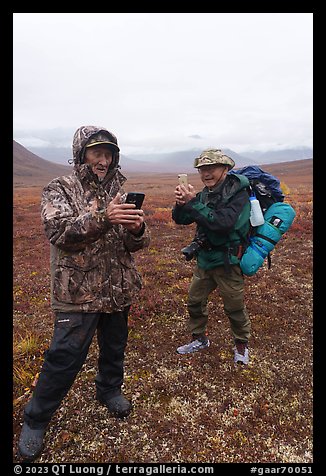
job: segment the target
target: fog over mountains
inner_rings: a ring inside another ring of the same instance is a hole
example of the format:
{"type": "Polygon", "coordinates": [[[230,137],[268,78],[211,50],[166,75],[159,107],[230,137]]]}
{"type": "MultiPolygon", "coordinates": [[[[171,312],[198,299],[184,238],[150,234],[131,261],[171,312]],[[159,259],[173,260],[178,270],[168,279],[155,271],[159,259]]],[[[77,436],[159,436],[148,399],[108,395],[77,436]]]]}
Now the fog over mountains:
{"type": "MultiPolygon", "coordinates": [[[[169,172],[173,173],[184,172],[186,173],[193,172],[193,161],[202,151],[202,149],[192,149],[182,151],[167,153],[161,153],[130,155],[121,154],[120,163],[122,168],[130,172],[169,172]]],[[[223,152],[230,156],[235,160],[237,168],[254,164],[262,165],[306,159],[313,157],[313,149],[306,147],[298,147],[293,149],[275,150],[262,152],[256,151],[251,151],[244,154],[240,154],[230,149],[222,148],[223,152]]],[[[63,165],[68,165],[68,160],[73,158],[71,148],[65,147],[29,147],[29,151],[46,160],[63,165]]]]}
{"type": "MultiPolygon", "coordinates": [[[[43,186],[55,177],[72,173],[72,165],[65,165],[52,161],[44,159],[35,154],[17,142],[13,140],[13,180],[14,186],[20,187],[27,186],[43,186]]],[[[170,173],[174,174],[183,172],[194,174],[195,170],[193,164],[194,151],[184,151],[184,154],[161,154],[157,162],[151,162],[143,160],[137,160],[122,156],[121,159],[122,172],[128,176],[141,174],[144,176],[147,174],[152,175],[156,173],[165,175],[170,173]]],[[[312,178],[313,159],[304,159],[292,160],[266,164],[261,166],[266,170],[277,176],[281,179],[285,175],[287,180],[292,177],[300,178],[300,183],[304,183],[312,178]]],[[[243,162],[243,157],[228,151],[237,161],[237,168],[249,164],[249,161],[243,162]]]]}

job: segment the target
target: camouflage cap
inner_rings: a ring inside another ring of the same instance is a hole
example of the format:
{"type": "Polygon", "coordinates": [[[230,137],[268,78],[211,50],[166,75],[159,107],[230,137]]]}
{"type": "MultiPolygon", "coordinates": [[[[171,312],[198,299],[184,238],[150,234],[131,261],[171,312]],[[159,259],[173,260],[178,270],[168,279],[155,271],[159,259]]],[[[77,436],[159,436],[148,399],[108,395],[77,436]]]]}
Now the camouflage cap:
{"type": "Polygon", "coordinates": [[[194,167],[197,168],[201,167],[205,165],[224,165],[228,166],[229,170],[230,170],[236,165],[233,159],[226,155],[219,149],[207,149],[202,152],[199,157],[195,158],[194,163],[194,167]]]}
{"type": "Polygon", "coordinates": [[[113,146],[115,150],[119,151],[120,150],[117,144],[111,141],[107,134],[106,135],[103,131],[91,136],[85,147],[87,148],[92,147],[98,145],[108,145],[113,146]]]}

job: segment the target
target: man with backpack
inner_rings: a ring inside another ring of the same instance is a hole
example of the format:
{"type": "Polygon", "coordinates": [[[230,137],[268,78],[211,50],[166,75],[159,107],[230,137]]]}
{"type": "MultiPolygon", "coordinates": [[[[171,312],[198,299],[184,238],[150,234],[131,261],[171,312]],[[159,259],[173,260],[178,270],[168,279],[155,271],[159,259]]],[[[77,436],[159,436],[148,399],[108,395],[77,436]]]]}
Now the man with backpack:
{"type": "Polygon", "coordinates": [[[172,218],[177,224],[188,225],[195,222],[197,226],[195,238],[193,242],[182,250],[187,260],[196,257],[196,263],[191,284],[189,290],[187,306],[189,314],[188,329],[192,336],[191,342],[177,348],[178,354],[188,354],[207,348],[210,344],[207,334],[208,313],[207,304],[209,295],[218,287],[223,302],[225,313],[228,317],[234,344],[234,362],[247,365],[249,361],[248,341],[249,341],[251,325],[244,301],[244,278],[239,264],[243,251],[243,245],[246,241],[249,230],[250,205],[248,192],[249,182],[245,175],[227,174],[235,165],[234,160],[217,149],[206,149],[195,160],[193,167],[197,168],[204,186],[203,190],[197,194],[192,185],[179,184],[176,188],[175,193],[176,203],[172,211],[172,218]]]}

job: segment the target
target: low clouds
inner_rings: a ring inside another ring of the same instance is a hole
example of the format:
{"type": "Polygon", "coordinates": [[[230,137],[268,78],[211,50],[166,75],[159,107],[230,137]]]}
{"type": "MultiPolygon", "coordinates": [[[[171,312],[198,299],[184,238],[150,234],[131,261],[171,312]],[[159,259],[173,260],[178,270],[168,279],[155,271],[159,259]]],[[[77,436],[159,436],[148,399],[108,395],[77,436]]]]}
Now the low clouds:
{"type": "Polygon", "coordinates": [[[120,13],[77,13],[14,13],[14,139],[26,146],[28,141],[70,147],[73,133],[82,124],[102,125],[114,131],[127,149],[143,152],[180,150],[209,144],[239,150],[243,148],[259,149],[267,146],[312,146],[312,13],[306,13],[120,13]]]}

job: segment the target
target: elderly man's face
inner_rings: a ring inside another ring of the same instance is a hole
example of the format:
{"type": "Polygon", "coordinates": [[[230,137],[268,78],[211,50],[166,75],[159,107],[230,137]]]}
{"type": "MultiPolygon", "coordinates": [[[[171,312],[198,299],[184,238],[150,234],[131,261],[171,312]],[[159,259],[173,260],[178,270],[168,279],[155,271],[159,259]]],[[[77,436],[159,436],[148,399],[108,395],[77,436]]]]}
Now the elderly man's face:
{"type": "Polygon", "coordinates": [[[106,175],[111,164],[113,159],[113,155],[112,151],[109,147],[102,145],[97,145],[92,147],[86,148],[85,157],[85,163],[90,165],[94,173],[98,176],[99,180],[103,180],[106,175]]]}
{"type": "Polygon", "coordinates": [[[213,188],[218,184],[224,181],[228,171],[228,167],[224,165],[216,164],[210,165],[205,165],[198,168],[202,182],[209,188],[213,188]]]}

